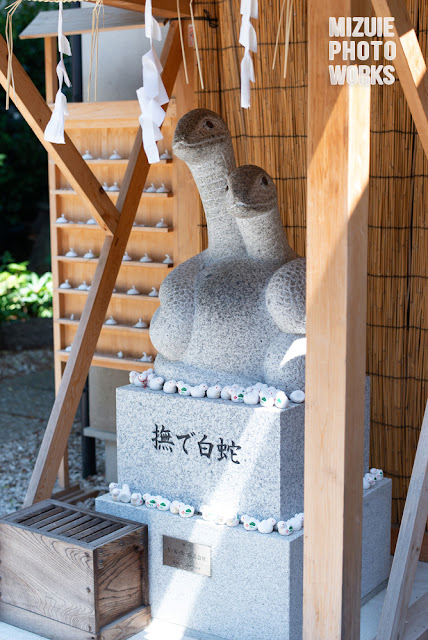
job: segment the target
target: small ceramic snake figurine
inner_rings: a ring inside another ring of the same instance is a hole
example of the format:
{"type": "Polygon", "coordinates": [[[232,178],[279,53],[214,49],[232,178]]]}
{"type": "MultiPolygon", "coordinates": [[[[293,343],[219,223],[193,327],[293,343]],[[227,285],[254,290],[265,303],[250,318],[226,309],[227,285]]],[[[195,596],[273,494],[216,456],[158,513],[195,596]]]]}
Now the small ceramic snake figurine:
{"type": "Polygon", "coordinates": [[[276,189],[272,180],[263,169],[250,165],[237,168],[229,131],[224,121],[215,112],[199,109],[188,113],[178,123],[174,137],[173,148],[175,155],[186,162],[197,185],[205,211],[208,233],[208,249],[175,268],[164,280],[159,291],[160,306],[153,317],[150,327],[151,340],[158,352],[155,364],[156,374],[167,379],[185,380],[190,384],[196,384],[202,379],[212,385],[220,381],[224,384],[241,383],[245,385],[261,380],[287,391],[304,387],[305,333],[305,260],[297,256],[287,242],[279,212],[276,189]]]}

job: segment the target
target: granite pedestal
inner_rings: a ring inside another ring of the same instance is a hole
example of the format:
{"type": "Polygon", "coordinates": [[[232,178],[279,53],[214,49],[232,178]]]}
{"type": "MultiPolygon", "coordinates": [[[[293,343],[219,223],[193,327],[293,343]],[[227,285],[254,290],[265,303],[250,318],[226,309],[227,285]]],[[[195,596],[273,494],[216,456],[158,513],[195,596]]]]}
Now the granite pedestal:
{"type": "MultiPolygon", "coordinates": [[[[203,504],[231,508],[240,515],[246,513],[260,519],[270,517],[286,520],[303,509],[304,433],[304,405],[291,404],[286,410],[237,404],[219,399],[193,398],[128,386],[117,390],[118,482],[129,484],[132,490],[181,501],[200,509],[203,504]]],[[[258,640],[274,637],[280,640],[300,640],[302,619],[303,530],[285,538],[276,533],[247,532],[242,525],[232,528],[207,522],[198,516],[188,519],[165,512],[111,501],[110,495],[97,499],[97,511],[149,524],[150,601],[154,617],[226,640],[237,640],[243,636],[258,640]],[[211,556],[211,575],[201,575],[164,564],[164,536],[209,547],[211,556]]],[[[362,597],[366,597],[388,578],[389,568],[391,481],[383,480],[364,495],[362,597]]],[[[366,388],[365,451],[364,468],[368,468],[369,440],[369,382],[366,388]]],[[[321,528],[328,527],[328,521],[319,523],[321,528]]]]}
{"type": "Polygon", "coordinates": [[[184,397],[129,386],[117,390],[117,413],[118,473],[119,483],[125,482],[137,490],[176,499],[199,508],[203,505],[219,505],[260,518],[288,519],[303,507],[304,405],[294,405],[283,411],[273,408],[254,407],[216,399],[184,397]]]}
{"type": "MultiPolygon", "coordinates": [[[[118,483],[128,483],[132,490],[179,500],[199,508],[204,504],[224,507],[262,519],[274,516],[275,520],[285,520],[303,510],[304,434],[304,405],[291,405],[285,410],[240,404],[218,399],[185,397],[130,386],[117,389],[117,425],[118,483]]],[[[367,418],[365,432],[367,468],[369,422],[367,418]]]]}
{"type": "MultiPolygon", "coordinates": [[[[174,623],[193,630],[208,633],[225,640],[239,640],[243,637],[259,640],[274,638],[278,640],[301,640],[303,584],[303,530],[285,538],[276,532],[266,535],[257,532],[247,532],[242,525],[232,528],[207,522],[200,517],[184,519],[169,513],[112,501],[108,495],[97,499],[95,508],[99,511],[149,525],[149,550],[150,600],[153,617],[174,623]],[[163,536],[170,536],[211,547],[211,577],[163,565],[163,536]]],[[[364,492],[363,509],[363,530],[362,599],[369,594],[387,579],[390,566],[389,544],[391,499],[391,480],[384,479],[372,489],[364,492]]],[[[320,526],[329,526],[327,521],[320,526]]]]}

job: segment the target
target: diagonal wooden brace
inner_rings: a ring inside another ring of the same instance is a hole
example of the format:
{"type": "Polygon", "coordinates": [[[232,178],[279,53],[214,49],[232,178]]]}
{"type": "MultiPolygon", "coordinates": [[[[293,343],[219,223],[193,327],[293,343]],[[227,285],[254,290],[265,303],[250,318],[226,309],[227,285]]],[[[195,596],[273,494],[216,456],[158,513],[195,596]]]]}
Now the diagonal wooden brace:
{"type": "MultiPolygon", "coordinates": [[[[11,87],[10,96],[24,118],[48,152],[72,187],[81,197],[93,216],[101,227],[109,234],[115,233],[119,219],[119,214],[116,208],[74,145],[65,133],[65,144],[53,144],[44,140],[44,131],[52,114],[51,110],[23,68],[14,55],[13,60],[13,67],[15,91],[11,87]]],[[[4,38],[0,35],[0,83],[6,90],[7,82],[7,67],[8,55],[7,46],[4,38]]]]}
{"type": "Polygon", "coordinates": [[[428,156],[428,77],[426,65],[415,31],[413,28],[404,0],[372,0],[372,4],[378,17],[390,17],[394,18],[395,27],[393,39],[397,49],[396,57],[393,63],[395,67],[418,133],[427,158],[428,156]]]}
{"type": "MultiPolygon", "coordinates": [[[[82,391],[91,363],[126,247],[150,167],[143,149],[140,129],[133,147],[117,203],[117,208],[121,213],[114,236],[107,236],[103,245],[96,270],[64,373],[44,436],[24,503],[27,506],[50,497],[67,443],[82,391]]],[[[163,81],[168,94],[171,94],[181,62],[180,40],[177,25],[173,24],[170,28],[162,53],[161,61],[164,68],[163,81]]]]}
{"type": "Polygon", "coordinates": [[[428,593],[420,599],[425,598],[425,610],[421,612],[418,607],[413,606],[408,608],[428,514],[428,404],[427,402],[407,496],[398,539],[377,635],[373,640],[412,640],[428,638],[428,611],[426,607],[428,603],[428,593]],[[408,633],[413,625],[421,633],[416,633],[414,628],[412,634],[408,633]],[[420,622],[415,625],[416,620],[420,622]]]}

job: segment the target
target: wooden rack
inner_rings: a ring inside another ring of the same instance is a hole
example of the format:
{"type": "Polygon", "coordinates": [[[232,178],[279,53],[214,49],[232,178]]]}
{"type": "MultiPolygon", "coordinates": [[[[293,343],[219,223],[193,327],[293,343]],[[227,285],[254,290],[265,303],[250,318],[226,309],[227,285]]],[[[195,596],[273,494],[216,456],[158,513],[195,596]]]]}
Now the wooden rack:
{"type": "MultiPolygon", "coordinates": [[[[134,328],[140,318],[149,325],[153,314],[158,307],[159,299],[148,295],[153,286],[158,289],[170,269],[200,250],[199,228],[197,224],[197,190],[181,180],[182,163],[174,158],[152,166],[146,184],[165,185],[169,193],[143,192],[127,246],[127,251],[132,260],[123,261],[106,317],[113,316],[117,325],[103,325],[92,365],[129,370],[143,370],[152,365],[139,360],[143,352],[156,357],[156,352],[150,342],[149,328],[134,328]],[[180,230],[189,228],[193,229],[184,242],[180,242],[180,230]],[[134,284],[140,295],[130,295],[126,293],[134,284]],[[146,251],[153,262],[139,262],[146,251]],[[167,253],[173,260],[173,264],[163,264],[167,253]],[[162,217],[167,227],[157,227],[162,217]]],[[[72,188],[51,160],[49,170],[52,264],[54,284],[54,340],[56,381],[58,387],[69,352],[65,350],[73,341],[88,292],[77,288],[84,281],[91,283],[105,236],[99,224],[86,224],[92,215],[76,191],[72,188]],[[71,289],[59,288],[66,278],[71,285],[71,289]],[[65,256],[71,247],[77,253],[77,257],[65,256]],[[90,249],[95,258],[83,258],[90,249]],[[66,216],[68,223],[56,222],[62,216],[66,216]]],[[[128,161],[138,129],[139,106],[137,101],[69,104],[70,117],[66,121],[66,131],[82,155],[88,150],[93,158],[86,161],[101,184],[122,184],[128,161]],[[121,159],[109,159],[115,150],[121,159]]],[[[163,131],[164,137],[160,151],[167,150],[172,155],[171,147],[173,134],[177,121],[177,110],[183,113],[193,106],[185,101],[178,105],[174,97],[168,108],[163,131]]],[[[107,195],[116,203],[119,192],[106,191],[107,195]]]]}
{"type": "MultiPolygon", "coordinates": [[[[153,314],[159,306],[159,299],[148,295],[154,286],[158,289],[171,268],[190,258],[202,249],[201,229],[199,225],[199,196],[186,166],[179,159],[171,158],[150,166],[145,182],[148,187],[152,182],[159,188],[162,183],[169,189],[168,193],[141,193],[126,249],[133,260],[122,262],[105,317],[113,316],[118,325],[103,325],[91,364],[107,368],[142,371],[153,365],[140,359],[144,351],[155,360],[156,352],[150,341],[149,330],[134,328],[140,318],[149,326],[153,314]],[[151,263],[141,263],[140,259],[146,251],[152,259],[151,263]],[[172,265],[162,264],[167,253],[174,260],[172,265]],[[139,295],[126,294],[133,285],[140,291],[139,295]],[[155,227],[162,217],[167,227],[155,227]]],[[[70,353],[67,349],[73,344],[89,291],[76,288],[84,281],[91,285],[104,246],[106,227],[80,188],[80,183],[71,185],[72,176],[61,172],[53,157],[49,155],[49,187],[52,269],[54,288],[53,300],[55,385],[57,395],[70,353]],[[71,247],[78,254],[78,258],[68,258],[64,255],[71,247]],[[59,285],[69,279],[72,289],[61,289],[59,285]],[[84,254],[91,249],[96,259],[83,259],[84,254]],[[63,215],[69,220],[66,224],[56,222],[63,215]],[[86,224],[93,215],[97,224],[86,224]]],[[[136,141],[140,135],[139,126],[140,107],[136,100],[69,104],[65,127],[70,140],[82,157],[88,149],[93,157],[83,162],[98,181],[95,185],[102,193],[94,193],[93,200],[107,196],[112,205],[111,217],[117,208],[121,211],[120,191],[103,191],[99,185],[117,183],[120,189],[125,184],[136,141]],[[121,159],[109,159],[115,150],[121,159]]],[[[182,115],[196,106],[193,84],[186,85],[183,68],[179,68],[162,128],[164,139],[159,145],[161,155],[166,149],[172,157],[172,139],[177,122],[182,115]]],[[[57,34],[46,32],[22,37],[45,37],[45,59],[46,99],[52,110],[57,88],[56,68],[57,60],[57,34]]],[[[59,482],[62,487],[69,485],[67,450],[59,470],[59,482]]],[[[175,25],[168,38],[166,49],[177,55],[177,37],[175,25]]]]}

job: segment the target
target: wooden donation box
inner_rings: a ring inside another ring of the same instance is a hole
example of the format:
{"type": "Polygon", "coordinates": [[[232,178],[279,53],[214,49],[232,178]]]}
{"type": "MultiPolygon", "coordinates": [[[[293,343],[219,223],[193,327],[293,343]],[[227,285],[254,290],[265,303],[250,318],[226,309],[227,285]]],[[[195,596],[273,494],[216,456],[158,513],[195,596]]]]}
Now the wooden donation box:
{"type": "Polygon", "coordinates": [[[124,640],[145,628],[150,621],[147,555],[147,525],[129,522],[119,518],[103,515],[53,500],[47,500],[4,517],[0,521],[1,548],[0,552],[1,584],[0,620],[55,640],[124,640]]]}

